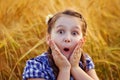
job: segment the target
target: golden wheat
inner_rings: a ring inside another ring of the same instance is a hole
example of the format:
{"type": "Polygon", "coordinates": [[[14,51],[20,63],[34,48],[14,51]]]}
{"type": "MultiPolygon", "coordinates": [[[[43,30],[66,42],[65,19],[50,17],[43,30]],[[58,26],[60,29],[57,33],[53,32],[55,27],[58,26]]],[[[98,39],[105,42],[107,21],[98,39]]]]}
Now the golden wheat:
{"type": "Polygon", "coordinates": [[[94,1],[96,0],[63,0],[65,1],[59,0],[47,0],[49,1],[43,0],[0,0],[0,80],[21,80],[22,78],[23,69],[25,65],[26,60],[36,56],[45,51],[46,51],[47,47],[45,40],[46,31],[47,27],[45,23],[45,19],[48,14],[53,14],[59,11],[62,11],[66,9],[73,9],[78,11],[82,13],[86,20],[88,25],[88,30],[86,38],[86,43],[84,47],[84,50],[90,54],[94,61],[96,66],[96,70],[100,80],[119,80],[120,78],[120,58],[120,54],[119,56],[120,50],[120,20],[120,1],[118,0],[106,0],[104,1],[100,0],[94,1]]]}

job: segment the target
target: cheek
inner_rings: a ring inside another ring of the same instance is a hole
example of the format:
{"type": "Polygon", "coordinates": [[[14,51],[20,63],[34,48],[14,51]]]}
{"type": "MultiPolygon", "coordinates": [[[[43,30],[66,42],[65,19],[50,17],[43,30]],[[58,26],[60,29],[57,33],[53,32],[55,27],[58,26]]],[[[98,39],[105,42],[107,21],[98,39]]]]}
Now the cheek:
{"type": "Polygon", "coordinates": [[[53,35],[51,36],[51,40],[56,41],[60,38],[57,37],[59,36],[53,35]]]}
{"type": "Polygon", "coordinates": [[[74,38],[73,42],[72,43],[72,44],[74,47],[80,42],[81,38],[77,37],[79,38],[74,38]]]}
{"type": "Polygon", "coordinates": [[[59,35],[55,32],[52,32],[51,37],[52,40],[56,41],[60,41],[62,38],[63,37],[59,35]]]}
{"type": "Polygon", "coordinates": [[[82,32],[81,35],[80,35],[76,37],[76,41],[79,41],[83,39],[82,32]]]}
{"type": "Polygon", "coordinates": [[[74,47],[78,44],[79,40],[80,39],[74,39],[72,42],[72,46],[74,46],[74,47]]]}
{"type": "Polygon", "coordinates": [[[58,44],[62,41],[60,40],[61,38],[55,34],[51,36],[51,40],[52,40],[57,44],[58,44]]]}
{"type": "Polygon", "coordinates": [[[74,42],[76,42],[76,43],[80,41],[82,39],[80,37],[76,37],[75,39],[74,37],[74,42]]]}

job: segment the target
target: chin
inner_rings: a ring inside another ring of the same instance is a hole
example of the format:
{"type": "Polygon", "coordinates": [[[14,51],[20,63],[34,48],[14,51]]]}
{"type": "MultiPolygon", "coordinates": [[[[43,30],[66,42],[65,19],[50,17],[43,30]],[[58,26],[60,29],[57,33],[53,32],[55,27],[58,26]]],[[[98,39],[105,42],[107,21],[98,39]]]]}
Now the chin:
{"type": "Polygon", "coordinates": [[[66,52],[63,52],[63,54],[68,60],[70,57],[71,53],[69,52],[70,53],[66,52]]]}

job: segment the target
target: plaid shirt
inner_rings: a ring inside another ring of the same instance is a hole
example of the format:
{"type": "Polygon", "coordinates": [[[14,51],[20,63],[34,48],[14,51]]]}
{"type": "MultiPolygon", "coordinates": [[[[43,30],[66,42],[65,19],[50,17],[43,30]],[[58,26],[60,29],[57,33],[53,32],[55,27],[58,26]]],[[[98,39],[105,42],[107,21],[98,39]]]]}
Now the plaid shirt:
{"type": "MultiPolygon", "coordinates": [[[[23,80],[27,80],[29,78],[44,78],[46,80],[56,80],[55,77],[52,67],[51,67],[49,62],[48,59],[47,55],[44,53],[43,54],[38,56],[35,58],[28,60],[24,69],[23,76],[23,80]]],[[[87,70],[93,69],[94,68],[94,64],[91,58],[89,58],[91,57],[86,54],[85,57],[86,62],[86,66],[87,70]]],[[[79,65],[84,71],[83,66],[83,65],[81,61],[80,60],[79,65]]],[[[74,80],[72,76],[71,75],[70,80],[74,80]]]]}

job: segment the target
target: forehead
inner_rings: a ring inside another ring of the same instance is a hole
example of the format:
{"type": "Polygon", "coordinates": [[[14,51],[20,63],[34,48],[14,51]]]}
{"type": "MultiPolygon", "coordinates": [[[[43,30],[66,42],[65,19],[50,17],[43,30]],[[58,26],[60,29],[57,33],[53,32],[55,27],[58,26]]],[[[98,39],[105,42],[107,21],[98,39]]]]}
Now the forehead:
{"type": "Polygon", "coordinates": [[[55,22],[54,27],[56,27],[60,25],[67,26],[80,26],[81,27],[83,23],[80,19],[80,18],[68,15],[63,15],[59,16],[59,17],[55,22]]]}

